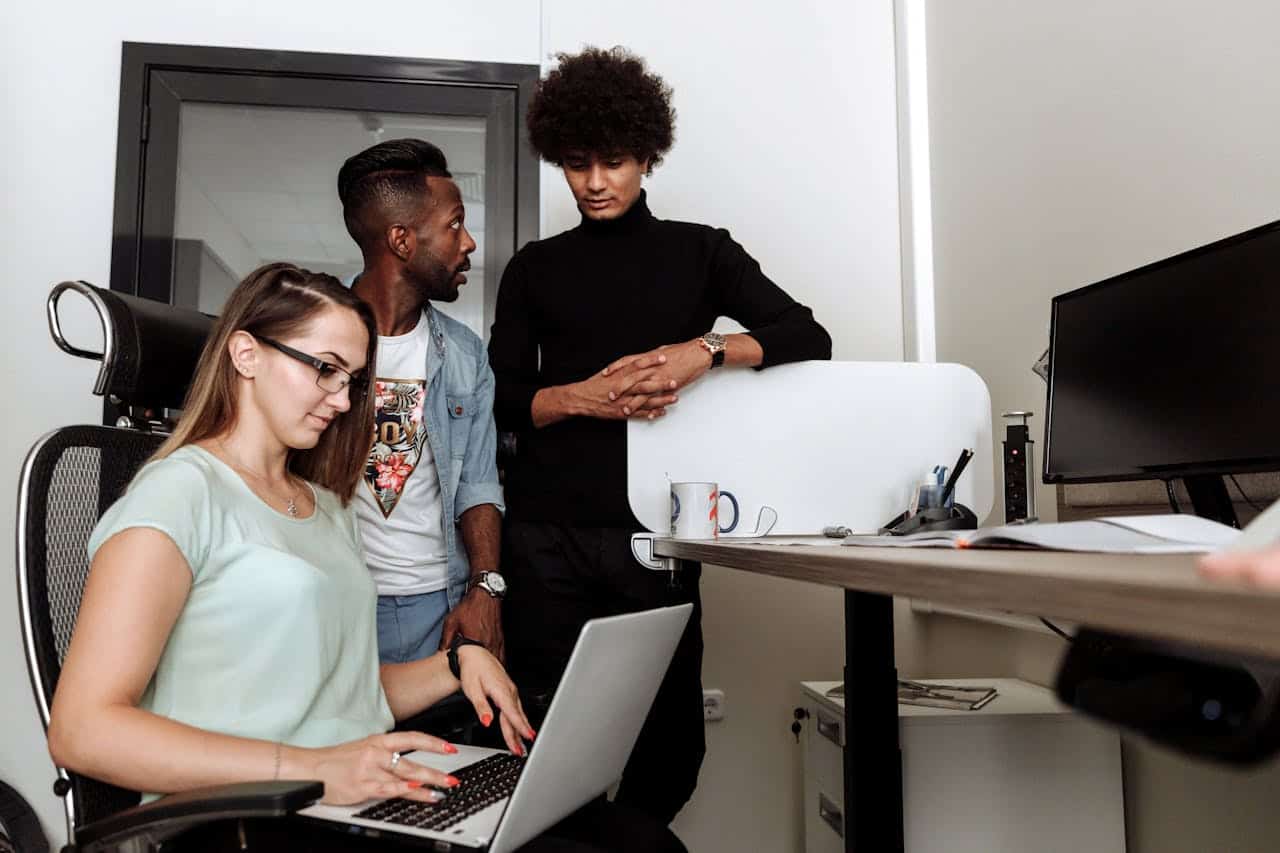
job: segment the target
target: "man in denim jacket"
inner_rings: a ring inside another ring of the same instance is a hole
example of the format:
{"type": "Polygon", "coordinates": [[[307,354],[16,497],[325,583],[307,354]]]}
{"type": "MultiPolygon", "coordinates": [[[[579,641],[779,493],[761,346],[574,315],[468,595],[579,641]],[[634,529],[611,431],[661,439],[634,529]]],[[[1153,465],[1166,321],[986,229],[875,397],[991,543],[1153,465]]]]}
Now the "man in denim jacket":
{"type": "Polygon", "coordinates": [[[455,302],[476,245],[464,224],[465,209],[442,152],[427,141],[404,139],[381,143],[348,159],[337,175],[346,226],[363,253],[364,269],[352,287],[374,310],[379,333],[376,375],[369,392],[376,395],[375,441],[355,504],[367,561],[378,586],[378,643],[382,662],[404,662],[429,656],[460,635],[482,643],[501,658],[503,650],[499,603],[506,586],[498,573],[502,496],[496,466],[496,433],[493,419],[494,379],[482,341],[473,331],[434,308],[432,302],[455,302]]]}

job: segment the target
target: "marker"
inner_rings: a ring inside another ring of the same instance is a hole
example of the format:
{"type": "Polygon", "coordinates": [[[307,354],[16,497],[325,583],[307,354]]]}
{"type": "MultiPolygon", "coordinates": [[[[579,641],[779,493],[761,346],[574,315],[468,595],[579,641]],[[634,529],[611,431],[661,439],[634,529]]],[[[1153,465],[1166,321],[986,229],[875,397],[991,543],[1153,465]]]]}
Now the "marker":
{"type": "Polygon", "coordinates": [[[940,504],[945,507],[954,489],[956,482],[971,458],[974,454],[972,450],[966,448],[962,450],[960,455],[943,489],[940,504]]]}

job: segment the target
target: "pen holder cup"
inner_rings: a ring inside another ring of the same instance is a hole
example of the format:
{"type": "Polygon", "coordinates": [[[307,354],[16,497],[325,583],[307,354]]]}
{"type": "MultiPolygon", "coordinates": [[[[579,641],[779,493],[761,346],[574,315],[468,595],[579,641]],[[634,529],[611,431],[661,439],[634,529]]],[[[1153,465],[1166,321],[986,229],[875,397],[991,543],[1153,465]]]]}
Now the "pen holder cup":
{"type": "Polygon", "coordinates": [[[909,518],[906,512],[897,516],[881,528],[879,532],[883,535],[908,535],[914,533],[944,530],[963,530],[978,529],[977,516],[967,506],[957,503],[949,507],[932,507],[920,510],[909,518]]]}
{"type": "MultiPolygon", "coordinates": [[[[921,484],[918,488],[917,506],[921,509],[938,509],[943,508],[942,497],[944,488],[942,484],[932,485],[921,484]]],[[[954,504],[953,498],[948,498],[948,503],[954,504]]]]}

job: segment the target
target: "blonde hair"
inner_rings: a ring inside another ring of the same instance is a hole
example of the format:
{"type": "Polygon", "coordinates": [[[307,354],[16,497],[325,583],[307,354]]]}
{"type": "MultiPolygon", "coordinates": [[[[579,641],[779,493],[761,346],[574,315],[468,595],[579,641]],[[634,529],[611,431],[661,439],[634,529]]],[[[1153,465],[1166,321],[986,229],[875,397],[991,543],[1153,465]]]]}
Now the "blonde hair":
{"type": "MultiPolygon", "coordinates": [[[[365,376],[374,377],[378,330],[371,309],[331,275],[310,272],[288,263],[271,263],[254,270],[233,290],[203,349],[176,428],[152,458],[156,461],[191,443],[222,436],[234,426],[238,415],[237,374],[227,349],[230,336],[240,330],[252,335],[280,338],[301,332],[318,313],[331,306],[353,310],[369,332],[365,376]]],[[[288,468],[293,473],[333,492],[346,504],[352,498],[366,468],[368,454],[373,442],[374,396],[368,391],[357,398],[354,393],[350,409],[336,417],[313,448],[290,452],[288,468]]]]}

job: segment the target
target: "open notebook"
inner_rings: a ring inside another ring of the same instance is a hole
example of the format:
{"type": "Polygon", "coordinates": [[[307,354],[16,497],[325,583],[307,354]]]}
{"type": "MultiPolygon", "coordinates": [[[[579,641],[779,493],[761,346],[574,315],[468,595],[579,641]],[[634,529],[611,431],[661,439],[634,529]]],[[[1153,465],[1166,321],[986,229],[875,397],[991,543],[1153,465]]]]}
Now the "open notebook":
{"type": "Polygon", "coordinates": [[[1241,530],[1190,514],[1164,514],[1100,518],[1073,522],[1019,524],[968,530],[924,532],[904,536],[852,535],[843,540],[844,545],[883,547],[996,548],[1035,549],[1107,553],[1143,553],[1150,554],[1205,553],[1228,547],[1241,535],[1241,530]]]}

